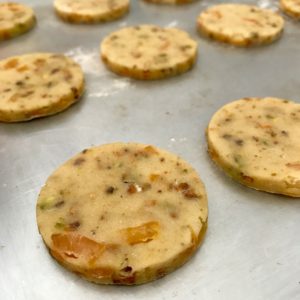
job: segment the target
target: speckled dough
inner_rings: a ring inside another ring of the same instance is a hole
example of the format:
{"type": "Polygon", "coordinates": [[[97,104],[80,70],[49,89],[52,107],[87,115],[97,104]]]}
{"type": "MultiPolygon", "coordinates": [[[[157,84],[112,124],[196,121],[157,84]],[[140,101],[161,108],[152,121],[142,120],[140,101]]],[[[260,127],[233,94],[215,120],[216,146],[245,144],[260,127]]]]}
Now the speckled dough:
{"type": "Polygon", "coordinates": [[[158,4],[172,4],[170,5],[179,4],[185,4],[190,3],[195,1],[197,0],[144,0],[144,1],[153,3],[158,4]]]}
{"type": "Polygon", "coordinates": [[[10,2],[8,3],[0,3],[0,40],[4,40],[12,38],[20,35],[30,30],[36,23],[36,19],[33,11],[30,7],[24,6],[26,5],[10,2]]]}
{"type": "Polygon", "coordinates": [[[288,15],[298,20],[300,20],[300,0],[280,0],[280,6],[283,11],[288,15]]]}
{"type": "Polygon", "coordinates": [[[284,27],[284,21],[282,17],[270,10],[264,9],[254,6],[239,4],[219,4],[211,7],[201,13],[198,18],[197,23],[199,32],[210,38],[237,46],[245,47],[264,44],[268,44],[280,37],[284,27]]]}
{"type": "Polygon", "coordinates": [[[121,17],[128,12],[129,8],[129,0],[55,0],[54,5],[56,12],[63,20],[73,23],[94,23],[107,21],[111,21],[117,19],[121,17]]]}
{"type": "Polygon", "coordinates": [[[274,98],[246,98],[227,104],[214,114],[209,124],[207,131],[208,148],[211,158],[229,175],[236,180],[245,185],[254,189],[296,197],[300,197],[300,104],[285,100],[274,98]]]}
{"type": "Polygon", "coordinates": [[[185,263],[196,250],[204,236],[207,224],[207,201],[205,189],[195,170],[178,156],[152,146],[132,143],[115,143],[84,150],[57,169],[49,178],[40,193],[37,204],[37,221],[40,233],[52,256],[66,268],[93,282],[105,284],[122,284],[127,285],[140,284],[162,277],[185,263]]]}
{"type": "Polygon", "coordinates": [[[147,80],[158,79],[177,75],[185,72],[191,68],[195,62],[197,54],[197,43],[184,31],[174,28],[163,28],[153,25],[142,25],[138,26],[124,28],[112,33],[103,40],[101,44],[101,55],[102,59],[109,69],[120,75],[131,77],[137,79],[147,80]]]}
{"type": "Polygon", "coordinates": [[[69,58],[63,55],[48,53],[34,53],[20,56],[11,57],[4,60],[0,61],[0,121],[7,122],[13,122],[24,121],[57,113],[64,110],[79,99],[83,92],[84,86],[84,79],[82,71],[79,65],[69,58]]]}

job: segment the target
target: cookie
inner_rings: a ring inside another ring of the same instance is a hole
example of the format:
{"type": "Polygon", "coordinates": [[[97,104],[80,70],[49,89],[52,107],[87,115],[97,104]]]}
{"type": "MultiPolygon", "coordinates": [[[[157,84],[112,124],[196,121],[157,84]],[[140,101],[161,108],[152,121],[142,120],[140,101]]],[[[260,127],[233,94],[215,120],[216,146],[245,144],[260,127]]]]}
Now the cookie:
{"type": "Polygon", "coordinates": [[[121,17],[128,12],[129,8],[129,0],[69,0],[54,0],[54,7],[56,12],[59,17],[68,22],[75,23],[95,23],[100,22],[111,21],[117,19],[121,17]]]}
{"type": "Polygon", "coordinates": [[[48,53],[35,53],[12,57],[0,61],[0,121],[7,122],[16,122],[29,120],[34,118],[46,116],[54,114],[64,110],[79,99],[83,92],[84,86],[84,77],[80,66],[71,59],[63,55],[48,53]]]}
{"type": "Polygon", "coordinates": [[[48,179],[41,191],[37,203],[37,220],[39,231],[52,256],[66,268],[93,282],[105,284],[114,284],[131,285],[144,283],[162,277],[185,263],[197,249],[204,236],[207,224],[207,201],[205,189],[195,170],[186,162],[176,155],[149,145],[130,143],[114,143],[88,149],[83,151],[58,168],[48,179]]]}
{"type": "Polygon", "coordinates": [[[208,126],[207,132],[208,150],[211,157],[215,163],[234,179],[247,186],[258,190],[296,197],[300,197],[300,104],[285,100],[274,98],[246,98],[229,103],[224,106],[214,114],[208,126]]]}
{"type": "Polygon", "coordinates": [[[201,13],[197,20],[197,26],[200,33],[212,39],[237,46],[245,47],[264,44],[268,44],[279,38],[284,29],[284,21],[282,17],[270,10],[260,8],[255,6],[240,4],[219,4],[211,7],[201,13]]]}
{"type": "Polygon", "coordinates": [[[164,78],[174,76],[183,73],[192,68],[196,60],[197,52],[197,43],[184,31],[174,28],[163,28],[153,25],[141,25],[139,26],[123,28],[110,34],[102,41],[100,49],[102,59],[108,68],[112,71],[120,75],[130,77],[137,79],[148,80],[164,78]]]}
{"type": "Polygon", "coordinates": [[[280,8],[288,15],[298,20],[300,20],[300,0],[280,0],[280,8]]]}
{"type": "Polygon", "coordinates": [[[33,10],[29,7],[22,4],[15,3],[11,2],[5,3],[0,3],[0,40],[4,40],[12,38],[20,35],[28,31],[33,28],[36,23],[36,18],[33,10]]]}
{"type": "Polygon", "coordinates": [[[171,5],[178,4],[185,4],[190,3],[196,1],[194,0],[144,0],[147,2],[158,4],[173,4],[171,5]]]}

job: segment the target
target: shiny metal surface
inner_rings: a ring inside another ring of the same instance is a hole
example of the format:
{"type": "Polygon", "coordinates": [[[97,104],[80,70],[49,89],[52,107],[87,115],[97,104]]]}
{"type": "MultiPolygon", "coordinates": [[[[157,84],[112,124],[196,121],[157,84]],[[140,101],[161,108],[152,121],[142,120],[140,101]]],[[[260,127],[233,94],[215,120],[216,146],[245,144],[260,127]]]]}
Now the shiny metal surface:
{"type": "MultiPolygon", "coordinates": [[[[251,190],[232,181],[216,168],[207,155],[204,132],[210,117],[224,103],[245,96],[276,96],[300,101],[300,24],[286,18],[286,28],[283,37],[273,45],[251,49],[239,49],[222,45],[200,38],[195,31],[195,20],[199,12],[211,3],[200,1],[190,5],[175,7],[153,5],[133,0],[131,14],[116,22],[92,26],[71,25],[62,22],[55,17],[50,0],[21,1],[31,4],[37,13],[38,25],[33,31],[21,37],[0,44],[0,58],[22,53],[40,51],[53,51],[67,53],[80,63],[85,71],[87,84],[85,96],[81,102],[62,113],[51,117],[20,124],[0,124],[0,300],[23,299],[37,300],[50,299],[144,299],[267,300],[300,300],[300,199],[292,199],[251,190]],[[35,205],[39,190],[53,170],[74,154],[87,147],[115,141],[134,141],[154,144],[178,154],[187,160],[197,169],[206,185],[209,198],[209,227],[204,243],[192,260],[180,269],[158,281],[137,287],[98,286],[85,281],[60,267],[49,255],[38,233],[35,218],[35,205]],[[101,39],[110,32],[122,26],[141,23],[153,23],[165,26],[177,26],[188,31],[199,43],[199,55],[197,64],[192,71],[175,78],[151,82],[141,82],[119,77],[107,71],[99,59],[98,49],[101,39]]],[[[275,2],[260,0],[258,4],[264,7],[277,7],[275,2]]]]}

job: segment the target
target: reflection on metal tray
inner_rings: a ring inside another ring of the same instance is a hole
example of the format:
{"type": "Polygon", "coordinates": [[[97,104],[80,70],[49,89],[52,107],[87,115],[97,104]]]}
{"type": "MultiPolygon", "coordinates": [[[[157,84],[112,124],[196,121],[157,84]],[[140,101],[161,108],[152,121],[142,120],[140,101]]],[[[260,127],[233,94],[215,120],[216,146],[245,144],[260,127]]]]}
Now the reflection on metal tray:
{"type": "MultiPolygon", "coordinates": [[[[216,1],[197,1],[188,5],[175,7],[150,4],[140,0],[133,0],[130,14],[115,22],[96,25],[73,25],[61,22],[55,15],[50,0],[22,1],[33,6],[38,16],[38,26],[30,32],[18,38],[0,44],[0,58],[23,53],[42,51],[62,52],[71,56],[83,66],[87,81],[87,90],[83,100],[66,111],[55,116],[19,124],[0,124],[0,268],[0,300],[21,299],[73,299],[145,299],[266,300],[300,300],[300,201],[288,198],[255,191],[235,183],[216,168],[207,155],[204,133],[210,117],[224,103],[246,96],[273,96],[291,99],[300,103],[300,24],[286,18],[285,33],[279,41],[269,46],[250,49],[240,49],[222,45],[199,37],[195,29],[195,21],[199,12],[216,1]],[[142,286],[130,287],[98,286],[85,281],[60,267],[48,254],[38,233],[35,218],[35,205],[39,190],[51,172],[71,156],[87,147],[115,141],[134,141],[153,144],[179,154],[197,169],[207,188],[210,212],[208,232],[203,245],[192,259],[180,269],[160,280],[142,286]],[[119,77],[107,71],[100,61],[98,50],[101,39],[110,32],[120,27],[140,23],[152,23],[164,26],[176,26],[188,31],[199,43],[199,55],[197,64],[193,70],[181,76],[170,79],[150,82],[142,82],[119,77]]],[[[257,4],[264,7],[276,8],[276,2],[261,0],[257,4]]]]}

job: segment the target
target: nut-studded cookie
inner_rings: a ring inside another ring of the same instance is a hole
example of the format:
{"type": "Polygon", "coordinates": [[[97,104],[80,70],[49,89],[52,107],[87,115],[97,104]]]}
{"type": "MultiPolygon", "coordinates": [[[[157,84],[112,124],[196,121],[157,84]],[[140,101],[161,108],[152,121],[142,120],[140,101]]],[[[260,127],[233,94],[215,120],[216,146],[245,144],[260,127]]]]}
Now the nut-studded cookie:
{"type": "Polygon", "coordinates": [[[130,143],[114,143],[84,150],[57,169],[48,179],[41,191],[37,203],[37,220],[39,231],[52,256],[63,266],[90,281],[105,284],[122,284],[127,285],[140,284],[162,277],[185,263],[194,253],[203,239],[207,224],[207,201],[205,189],[195,170],[186,162],[176,155],[149,145],[130,143]]]}
{"type": "Polygon", "coordinates": [[[192,68],[195,62],[197,54],[197,43],[184,31],[174,28],[163,28],[153,25],[141,25],[139,26],[129,27],[123,28],[110,34],[102,41],[100,50],[102,59],[108,68],[119,75],[145,80],[158,79],[177,75],[183,73],[192,68]]]}
{"type": "Polygon", "coordinates": [[[198,29],[200,33],[210,38],[237,46],[245,47],[264,44],[268,44],[279,38],[284,28],[284,21],[282,17],[270,10],[264,9],[254,6],[242,4],[219,4],[211,7],[201,13],[197,20],[198,29]]]}
{"type": "Polygon", "coordinates": [[[56,12],[59,17],[68,22],[75,23],[93,23],[109,21],[115,20],[121,17],[128,12],[129,8],[129,0],[54,0],[54,7],[56,12]]]}
{"type": "Polygon", "coordinates": [[[63,55],[50,53],[35,53],[12,57],[0,61],[0,121],[7,122],[16,122],[29,120],[34,118],[48,116],[64,110],[79,99],[83,92],[84,86],[84,77],[80,66],[71,59],[63,55]]]}
{"type": "Polygon", "coordinates": [[[214,114],[208,126],[207,132],[208,150],[211,157],[229,176],[243,184],[254,189],[296,197],[300,197],[300,104],[285,100],[267,97],[269,98],[246,98],[232,102],[224,106],[214,114]]]}
{"type": "Polygon", "coordinates": [[[0,40],[4,40],[12,38],[20,35],[30,30],[36,23],[36,18],[33,10],[29,7],[22,4],[15,3],[11,2],[5,3],[0,3],[0,40]]]}
{"type": "Polygon", "coordinates": [[[298,20],[300,20],[300,0],[280,0],[280,8],[288,15],[298,20]]]}

